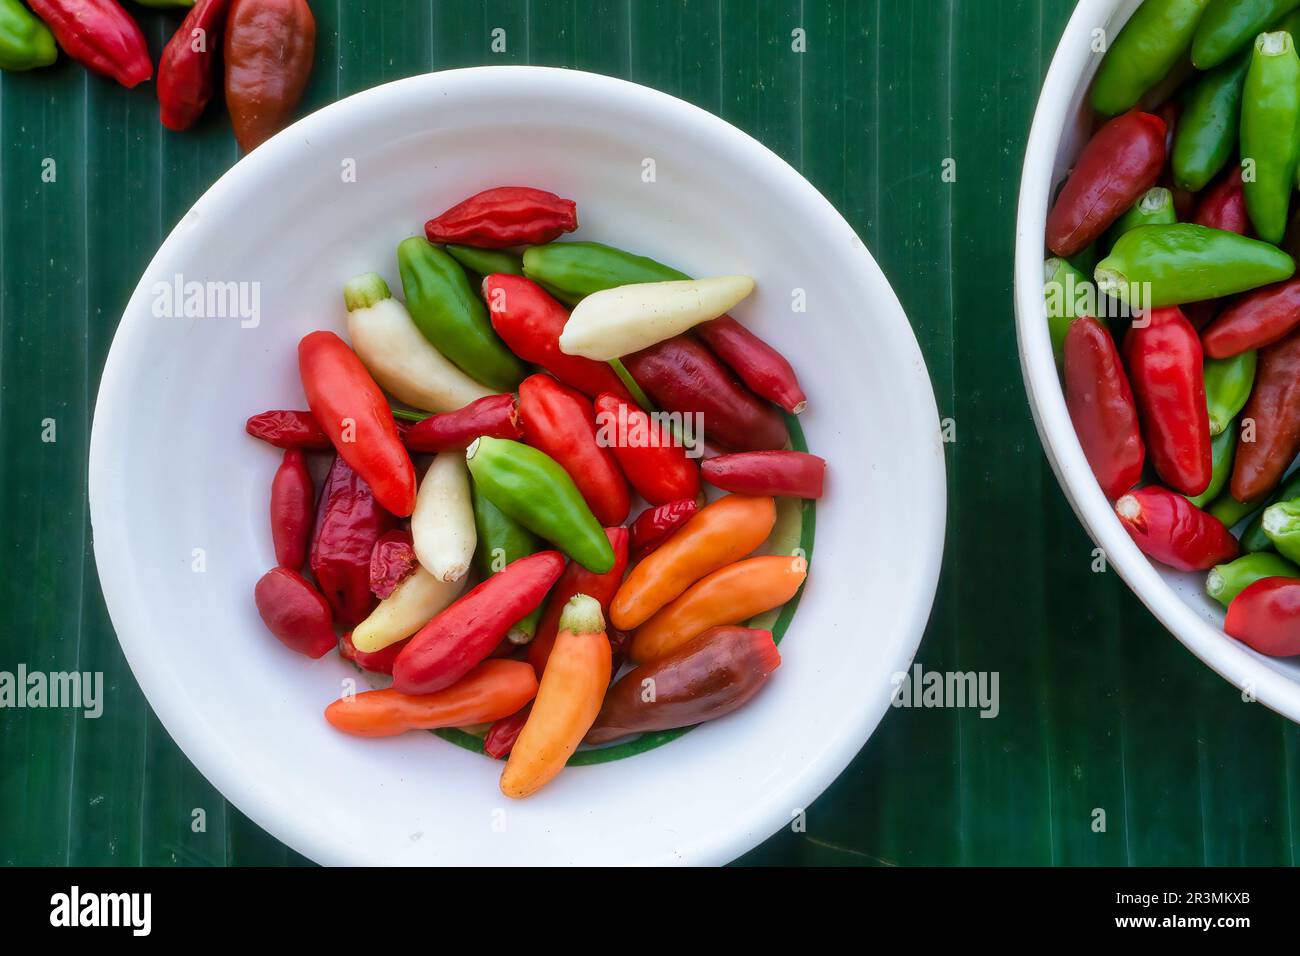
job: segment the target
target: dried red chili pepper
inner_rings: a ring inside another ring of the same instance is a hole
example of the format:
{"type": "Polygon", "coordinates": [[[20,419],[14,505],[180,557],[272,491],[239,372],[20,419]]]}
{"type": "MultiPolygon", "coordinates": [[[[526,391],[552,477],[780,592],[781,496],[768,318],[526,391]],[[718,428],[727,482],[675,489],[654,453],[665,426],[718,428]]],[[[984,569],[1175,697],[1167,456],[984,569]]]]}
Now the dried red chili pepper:
{"type": "Polygon", "coordinates": [[[369,572],[370,591],[380,600],[387,598],[407,576],[413,573],[418,565],[418,560],[413,547],[413,537],[408,529],[393,529],[382,535],[376,542],[372,551],[369,572]]]}
{"type": "Polygon", "coordinates": [[[409,641],[409,637],[375,652],[366,652],[358,650],[353,643],[350,630],[339,641],[339,655],[367,672],[391,675],[396,658],[409,641]]]}
{"type": "Polygon", "coordinates": [[[29,0],[30,7],[48,26],[63,50],[71,57],[94,71],[110,77],[128,89],[152,77],[153,66],[144,36],[133,18],[114,0],[29,0]]]}
{"type": "Polygon", "coordinates": [[[1203,370],[1203,352],[1196,331],[1177,307],[1152,310],[1143,321],[1135,321],[1125,338],[1124,353],[1147,444],[1156,472],[1169,487],[1191,497],[1202,494],[1208,486],[1212,475],[1212,452],[1203,370]]]}
{"type": "Polygon", "coordinates": [[[1250,222],[1245,203],[1242,168],[1238,164],[1205,193],[1195,212],[1193,221],[1199,225],[1245,235],[1249,232],[1250,222]]]}
{"type": "Polygon", "coordinates": [[[624,474],[635,490],[653,506],[680,499],[697,497],[700,489],[699,468],[695,461],[687,457],[685,449],[666,427],[660,427],[640,408],[614,394],[602,393],[595,400],[598,440],[612,449],[624,474]]]}
{"type": "Polygon", "coordinates": [[[425,224],[427,240],[435,244],[455,243],[481,248],[497,249],[521,245],[545,244],[578,227],[576,203],[546,191],[528,187],[504,186],[485,190],[457,204],[425,224]]]}
{"type": "Polygon", "coordinates": [[[271,410],[250,417],[246,423],[246,431],[250,435],[279,448],[297,448],[305,450],[320,451],[333,449],[329,438],[321,428],[310,411],[284,410],[271,410]]]}
{"type": "Polygon", "coordinates": [[[250,151],[288,124],[305,88],[312,69],[316,30],[314,18],[305,0],[232,0],[224,45],[225,97],[237,143],[245,152],[250,151]]]}
{"type": "Polygon", "coordinates": [[[1180,570],[1207,570],[1215,565],[1232,560],[1240,552],[1237,540],[1220,521],[1192,504],[1186,497],[1158,486],[1149,486],[1126,493],[1116,503],[1116,512],[1122,523],[1140,549],[1151,558],[1180,570]]]}
{"type": "Polygon", "coordinates": [[[281,566],[264,574],[255,587],[254,597],[259,614],[270,631],[290,649],[313,658],[318,658],[336,647],[337,641],[332,625],[330,606],[318,591],[296,571],[281,566]]]}
{"type": "Polygon", "coordinates": [[[531,702],[517,712],[493,723],[484,737],[483,748],[486,754],[496,759],[504,759],[509,755],[531,712],[531,702]]]}
{"type": "MultiPolygon", "coordinates": [[[[609,607],[621,583],[628,564],[629,533],[625,527],[609,527],[605,531],[615,555],[615,564],[606,574],[594,574],[575,561],[570,562],[552,591],[538,625],[534,639],[528,646],[528,660],[540,679],[558,634],[561,613],[571,598],[583,593],[600,603],[602,613],[608,621],[609,607]]],[[[615,632],[607,630],[607,635],[613,637],[615,632]]]]}
{"type": "Polygon", "coordinates": [[[376,602],[370,587],[370,566],[375,544],[394,524],[393,516],[380,505],[367,483],[340,457],[335,458],[320,496],[310,560],[311,570],[341,626],[350,630],[367,617],[376,602]]]}
{"type": "Polygon", "coordinates": [[[1105,495],[1113,500],[1133,486],[1141,477],[1145,455],[1134,398],[1118,352],[1108,330],[1095,318],[1084,316],[1071,323],[1064,343],[1064,379],[1067,407],[1083,451],[1105,495]]]}
{"type": "Polygon", "coordinates": [[[409,451],[420,453],[435,453],[452,450],[464,450],[476,438],[484,436],[515,440],[522,440],[523,431],[519,420],[518,405],[515,395],[508,393],[483,397],[455,411],[432,415],[402,430],[402,440],[409,451]]]}
{"type": "Polygon", "coordinates": [[[189,128],[200,117],[211,97],[219,49],[219,35],[230,0],[198,0],[166,45],[159,61],[157,85],[161,121],[167,128],[180,131],[189,128]]]}
{"type": "Polygon", "coordinates": [[[1300,324],[1300,276],[1251,291],[1235,299],[1202,334],[1202,342],[1206,355],[1215,358],[1225,358],[1273,344],[1286,336],[1300,324]]]}
{"type": "Polygon", "coordinates": [[[302,450],[287,449],[272,481],[270,505],[271,530],[276,560],[279,565],[297,571],[306,561],[308,542],[311,536],[314,499],[314,487],[302,450]]]}
{"type": "Polygon", "coordinates": [[[698,325],[694,331],[705,343],[755,394],[772,402],[792,414],[798,415],[806,408],[807,398],[790,363],[776,350],[733,318],[725,316],[698,325]]]}
{"type": "Polygon", "coordinates": [[[1293,578],[1271,577],[1256,581],[1238,594],[1229,605],[1225,622],[1225,632],[1259,652],[1273,657],[1292,657],[1300,655],[1300,581],[1293,578]]]}
{"type": "Polygon", "coordinates": [[[1055,255],[1067,258],[1081,251],[1101,236],[1105,229],[1131,207],[1144,192],[1156,184],[1165,163],[1166,124],[1157,116],[1132,110],[1107,122],[1086,145],[1065,185],[1059,194],[1047,221],[1047,245],[1055,255]]]}
{"type": "Polygon", "coordinates": [[[695,498],[687,498],[648,508],[631,524],[629,548],[632,562],[639,561],[664,543],[698,511],[699,506],[695,498]]]}
{"type": "Polygon", "coordinates": [[[746,495],[763,496],[780,496],[810,499],[817,499],[823,496],[826,465],[824,458],[804,452],[785,450],[745,452],[714,457],[703,462],[701,472],[705,481],[723,490],[746,495]]]}
{"type": "Polygon", "coordinates": [[[1300,331],[1259,351],[1256,378],[1250,398],[1242,412],[1241,426],[1230,489],[1232,497],[1241,502],[1250,502],[1264,497],[1276,486],[1300,449],[1300,331]]]}

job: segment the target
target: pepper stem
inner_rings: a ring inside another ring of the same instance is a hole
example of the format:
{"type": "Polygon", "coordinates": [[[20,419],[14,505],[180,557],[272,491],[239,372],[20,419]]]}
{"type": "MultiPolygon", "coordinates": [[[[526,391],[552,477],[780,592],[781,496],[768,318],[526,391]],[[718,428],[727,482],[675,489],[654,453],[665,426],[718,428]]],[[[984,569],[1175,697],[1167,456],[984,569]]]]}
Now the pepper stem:
{"type": "Polygon", "coordinates": [[[1293,42],[1289,33],[1285,31],[1260,34],[1256,41],[1256,48],[1260,54],[1270,56],[1277,56],[1285,53],[1293,42]]]}
{"type": "Polygon", "coordinates": [[[565,606],[560,616],[559,627],[560,632],[569,631],[575,634],[603,634],[606,630],[600,604],[596,599],[584,594],[576,594],[565,606]]]}
{"type": "Polygon", "coordinates": [[[391,291],[383,278],[376,273],[370,272],[353,278],[344,285],[344,298],[346,307],[349,312],[364,308],[369,308],[382,301],[391,297],[391,291]]]}
{"type": "Polygon", "coordinates": [[[1119,298],[1124,298],[1120,293],[1120,289],[1127,289],[1128,285],[1127,278],[1121,273],[1113,269],[1098,267],[1095,272],[1095,279],[1098,291],[1104,294],[1119,298]]]}
{"type": "Polygon", "coordinates": [[[648,413],[654,413],[655,407],[619,358],[608,360],[608,363],[625,386],[632,397],[643,410],[648,413]]]}

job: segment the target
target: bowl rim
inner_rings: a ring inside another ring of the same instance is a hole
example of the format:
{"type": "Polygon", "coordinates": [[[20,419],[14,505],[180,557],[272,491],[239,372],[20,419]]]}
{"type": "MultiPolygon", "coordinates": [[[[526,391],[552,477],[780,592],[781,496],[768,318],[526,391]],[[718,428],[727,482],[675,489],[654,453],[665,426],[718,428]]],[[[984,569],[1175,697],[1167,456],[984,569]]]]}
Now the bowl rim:
{"type": "MultiPolygon", "coordinates": [[[[126,531],[116,517],[110,489],[113,472],[114,414],[127,403],[126,353],[134,351],[131,315],[138,312],[144,282],[174,251],[187,227],[188,213],[178,221],[145,268],[114,334],[98,391],[90,441],[89,496],[96,567],[109,616],[134,677],[166,730],[202,775],[228,800],[273,836],[311,859],[329,864],[374,863],[361,849],[334,842],[308,821],[311,815],[289,811],[247,777],[221,744],[219,731],[187,712],[184,697],[169,686],[169,669],[149,655],[149,626],[133,595],[133,573],[126,562],[112,560],[126,531]]],[[[197,199],[190,212],[223,199],[239,185],[264,174],[309,142],[314,132],[364,114],[369,106],[384,98],[418,95],[429,103],[432,95],[491,76],[496,83],[506,76],[525,83],[585,84],[594,93],[620,96],[631,109],[670,109],[716,130],[716,135],[750,151],[790,180],[809,205],[809,214],[857,235],[838,211],[802,174],[753,137],[716,115],[669,94],[622,79],[571,69],[511,65],[475,67],[426,73],[381,84],[329,104],[294,123],[233,165],[197,199]]],[[[908,402],[915,403],[917,418],[933,422],[935,454],[920,456],[925,464],[911,479],[918,495],[933,505],[916,511],[917,569],[899,629],[902,633],[892,673],[908,670],[923,638],[937,592],[946,530],[946,469],[939,434],[938,406],[919,343],[895,292],[864,242],[857,238],[864,269],[879,276],[904,325],[896,331],[899,348],[907,353],[908,402]]],[[[890,709],[891,686],[863,696],[863,702],[802,768],[785,793],[807,798],[797,805],[807,807],[848,767],[890,709]]],[[[663,861],[700,864],[722,864],[748,851],[789,822],[788,808],[754,806],[663,861]]]]}
{"type": "Polygon", "coordinates": [[[1081,0],[1067,25],[1044,82],[1031,127],[1022,174],[1017,219],[1014,286],[1017,335],[1021,367],[1033,419],[1045,452],[1061,487],[1082,525],[1128,586],[1165,627],[1198,658],[1226,680],[1292,721],[1300,722],[1300,683],[1284,677],[1265,663],[1262,657],[1208,623],[1188,606],[1129,537],[1094,478],[1070,420],[1049,339],[1043,295],[1044,237],[1056,158],[1068,116],[1061,106],[1070,102],[1088,72],[1093,55],[1086,37],[1093,28],[1111,19],[1126,0],[1081,0]]]}

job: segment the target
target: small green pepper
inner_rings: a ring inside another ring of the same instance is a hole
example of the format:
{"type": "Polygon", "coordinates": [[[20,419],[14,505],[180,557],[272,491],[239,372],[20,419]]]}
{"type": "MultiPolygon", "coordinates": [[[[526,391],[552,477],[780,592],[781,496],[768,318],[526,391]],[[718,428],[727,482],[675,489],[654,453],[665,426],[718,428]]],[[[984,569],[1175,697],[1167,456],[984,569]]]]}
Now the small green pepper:
{"type": "Polygon", "coordinates": [[[1256,513],[1261,507],[1261,502],[1245,503],[1235,500],[1229,491],[1225,491],[1205,510],[1230,529],[1256,513]]]}
{"type": "Polygon", "coordinates": [[[443,248],[467,270],[476,274],[480,277],[497,274],[524,275],[521,258],[515,254],[502,250],[483,249],[469,246],[447,244],[443,248]]]}
{"type": "Polygon", "coordinates": [[[1206,359],[1204,363],[1204,379],[1210,423],[1211,436],[1223,434],[1249,398],[1253,386],[1257,363],[1257,352],[1250,350],[1226,359],[1206,359]]]}
{"type": "Polygon", "coordinates": [[[579,297],[622,285],[690,279],[687,275],[647,257],[639,256],[600,243],[577,241],[551,243],[526,249],[523,255],[524,275],[548,289],[579,297]]]}
{"type": "Polygon", "coordinates": [[[0,0],[0,68],[12,71],[23,71],[50,65],[57,59],[57,48],[51,31],[18,0],[0,0]]]}
{"type": "Polygon", "coordinates": [[[1118,219],[1107,231],[1103,237],[1102,245],[1109,250],[1124,235],[1136,228],[1146,225],[1165,225],[1177,223],[1177,216],[1171,191],[1163,187],[1154,187],[1142,195],[1135,204],[1118,219]]]}
{"type": "Polygon", "coordinates": [[[1297,160],[1300,155],[1300,61],[1290,34],[1283,32],[1260,34],[1256,41],[1244,87],[1240,131],[1240,148],[1243,166],[1243,190],[1249,217],[1259,237],[1274,244],[1281,243],[1286,233],[1291,193],[1295,187],[1297,160]]]}
{"type": "Polygon", "coordinates": [[[1259,505],[1261,511],[1255,517],[1240,538],[1243,551],[1251,553],[1273,550],[1274,544],[1263,529],[1263,512],[1275,504],[1300,498],[1300,472],[1296,472],[1284,480],[1278,488],[1259,505]]]}
{"type": "Polygon", "coordinates": [[[484,436],[475,440],[466,451],[467,462],[476,486],[504,513],[535,534],[548,541],[593,573],[606,574],[616,562],[608,537],[564,468],[543,452],[515,441],[484,436]]]}
{"type": "Polygon", "coordinates": [[[1262,529],[1279,553],[1284,557],[1292,561],[1300,561],[1300,499],[1294,499],[1273,504],[1264,510],[1261,522],[1262,529]]]}
{"type": "MultiPolygon", "coordinates": [[[[471,488],[474,517],[477,535],[475,562],[482,578],[486,579],[520,558],[532,555],[543,548],[540,539],[500,510],[480,490],[476,481],[471,488]]],[[[540,604],[533,612],[510,628],[507,637],[514,644],[527,644],[533,639],[542,609],[540,604]]]]}
{"type": "Polygon", "coordinates": [[[1100,113],[1113,117],[1135,106],[1143,95],[1158,84],[1184,56],[1191,44],[1199,21],[1210,0],[1145,0],[1133,14],[1110,46],[1095,79],[1091,95],[1092,106],[1100,113]]]}
{"type": "Polygon", "coordinates": [[[1300,567],[1278,555],[1270,553],[1246,554],[1231,562],[1216,566],[1208,573],[1205,586],[1207,594],[1226,608],[1237,595],[1247,587],[1259,580],[1270,577],[1300,577],[1300,567]]]}
{"type": "Polygon", "coordinates": [[[1080,316],[1081,310],[1077,307],[1081,299],[1091,287],[1091,281],[1065,259],[1049,258],[1044,264],[1046,309],[1052,348],[1059,369],[1063,368],[1063,350],[1065,337],[1072,322],[1080,316]]]}
{"type": "Polygon", "coordinates": [[[1172,155],[1172,165],[1176,186],[1191,192],[1199,192],[1221,171],[1232,155],[1239,133],[1243,89],[1251,58],[1248,51],[1198,78],[1190,88],[1177,122],[1172,155]]]}
{"type": "Polygon", "coordinates": [[[1196,30],[1191,49],[1191,61],[1198,70],[1208,70],[1224,62],[1236,53],[1247,48],[1256,37],[1288,12],[1300,5],[1300,0],[1211,0],[1196,30]]]}
{"type": "Polygon", "coordinates": [[[1210,484],[1200,495],[1189,497],[1189,501],[1198,508],[1204,508],[1216,499],[1227,483],[1231,473],[1237,442],[1237,435],[1234,429],[1229,429],[1213,437],[1211,441],[1212,459],[1212,472],[1210,484]]]}

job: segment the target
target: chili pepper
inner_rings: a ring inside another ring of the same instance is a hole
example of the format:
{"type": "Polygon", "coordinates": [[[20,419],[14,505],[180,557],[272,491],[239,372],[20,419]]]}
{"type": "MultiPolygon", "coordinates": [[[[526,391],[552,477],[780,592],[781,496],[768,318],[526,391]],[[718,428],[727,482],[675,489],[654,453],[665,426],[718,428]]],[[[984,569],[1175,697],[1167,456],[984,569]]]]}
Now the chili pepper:
{"type": "Polygon", "coordinates": [[[185,130],[194,124],[202,114],[212,95],[214,73],[218,56],[218,36],[227,12],[228,0],[200,0],[191,9],[164,49],[158,65],[157,91],[162,125],[173,130],[185,130]]]}
{"type": "MultiPolygon", "coordinates": [[[[340,455],[334,459],[319,500],[310,559],[311,570],[337,619],[344,628],[352,628],[367,617],[374,605],[369,578],[370,563],[375,544],[393,525],[393,517],[381,507],[368,484],[340,455]]],[[[358,644],[365,650],[378,649],[358,644]]]]}
{"type": "Polygon", "coordinates": [[[498,720],[488,729],[483,741],[484,753],[496,759],[503,759],[509,755],[531,712],[531,702],[513,714],[498,720]]]}
{"type": "Polygon", "coordinates": [[[1289,255],[1267,242],[1257,241],[1237,234],[1186,223],[1139,227],[1121,238],[1107,257],[1098,264],[1095,274],[1098,290],[1144,310],[1226,296],[1290,278],[1296,265],[1289,255]]]}
{"type": "Polygon", "coordinates": [[[23,71],[50,65],[57,59],[57,50],[53,35],[41,20],[31,14],[19,0],[0,0],[0,68],[13,71],[23,71]]]}
{"type": "Polygon", "coordinates": [[[1206,354],[1214,358],[1225,359],[1270,345],[1284,338],[1300,325],[1300,276],[1255,290],[1235,300],[1203,333],[1202,340],[1206,354]]]}
{"type": "Polygon", "coordinates": [[[46,24],[61,48],[71,57],[94,71],[109,77],[129,89],[151,78],[153,66],[143,34],[133,18],[114,0],[28,0],[28,4],[36,15],[46,24]]]}
{"type": "Polygon", "coordinates": [[[464,456],[458,452],[446,452],[436,455],[421,483],[415,509],[411,517],[411,528],[415,550],[421,565],[440,581],[454,581],[463,578],[468,572],[477,544],[474,514],[470,498],[470,482],[464,456]]]}
{"type": "Polygon", "coordinates": [[[496,274],[523,275],[522,257],[511,252],[494,249],[484,249],[466,245],[446,244],[444,249],[469,272],[475,273],[481,278],[496,274]]]}
{"type": "Polygon", "coordinates": [[[1245,236],[1250,226],[1243,190],[1242,168],[1237,164],[1204,195],[1198,206],[1194,218],[1196,224],[1245,236]]]}
{"type": "Polygon", "coordinates": [[[628,487],[611,450],[598,444],[593,407],[589,399],[545,374],[529,376],[520,386],[520,404],[526,442],[549,456],[565,468],[599,523],[603,525],[620,525],[626,520],[630,506],[628,487]]]}
{"type": "Polygon", "coordinates": [[[462,593],[467,582],[466,578],[451,582],[440,581],[417,564],[409,576],[405,577],[351,633],[351,640],[358,650],[365,653],[375,653],[396,645],[413,635],[423,627],[435,616],[451,605],[462,593]]]}
{"type": "Polygon", "coordinates": [[[1065,339],[1071,324],[1088,310],[1080,308],[1081,298],[1088,295],[1092,282],[1066,259],[1054,257],[1045,260],[1044,267],[1046,307],[1050,338],[1058,369],[1063,369],[1065,339]]]}
{"type": "Polygon", "coordinates": [[[1231,487],[1233,497],[1244,502],[1264,497],[1277,484],[1300,449],[1300,334],[1293,335],[1260,351],[1255,386],[1242,414],[1243,429],[1237,452],[1231,487]]]}
{"type": "Polygon", "coordinates": [[[1280,501],[1265,508],[1261,517],[1261,528],[1276,550],[1284,557],[1294,562],[1300,559],[1300,499],[1280,501]]]}
{"type": "Polygon", "coordinates": [[[760,397],[772,402],[791,414],[800,415],[807,406],[807,398],[790,363],[771,346],[731,317],[725,315],[696,326],[695,331],[714,354],[738,376],[750,390],[760,397]]]}
{"type": "Polygon", "coordinates": [[[611,622],[618,628],[628,630],[638,627],[704,577],[751,554],[767,539],[775,524],[777,515],[775,503],[771,497],[754,497],[732,494],[720,498],[702,509],[665,543],[633,568],[610,607],[611,622]]]}
{"type": "Polygon", "coordinates": [[[1204,366],[1204,378],[1209,416],[1210,432],[1212,436],[1226,432],[1237,415],[1245,405],[1252,390],[1256,371],[1257,355],[1256,351],[1248,351],[1226,359],[1206,359],[1204,366]]]}
{"type": "Polygon", "coordinates": [[[324,330],[307,334],[299,343],[299,370],[309,406],[315,419],[330,438],[337,451],[371,488],[380,504],[396,516],[409,516],[414,507],[417,487],[413,465],[401,441],[388,403],[360,360],[336,334],[324,330]]]}
{"type": "MultiPolygon", "coordinates": [[[[1207,512],[1220,521],[1228,528],[1232,528],[1261,509],[1261,502],[1247,503],[1240,502],[1233,498],[1229,491],[1225,490],[1219,496],[1208,508],[1207,512]]],[[[1243,538],[1242,549],[1246,551],[1252,550],[1246,547],[1243,538]]]]}
{"type": "Polygon", "coordinates": [[[1262,527],[1263,512],[1270,506],[1280,502],[1289,501],[1300,496],[1300,472],[1294,472],[1286,478],[1266,497],[1253,503],[1255,515],[1240,537],[1243,552],[1254,553],[1274,550],[1274,546],[1262,527]]]}
{"type": "Polygon", "coordinates": [[[1101,237],[1106,229],[1158,181],[1166,156],[1166,125],[1160,118],[1151,114],[1133,111],[1111,120],[1101,127],[1084,148],[1063,188],[1058,195],[1047,221],[1047,245],[1056,256],[1071,258],[1101,237]]]}
{"type": "Polygon", "coordinates": [[[667,428],[652,419],[643,411],[613,394],[603,393],[595,400],[597,439],[603,446],[612,448],[624,474],[635,490],[653,506],[684,498],[696,498],[700,491],[699,466],[686,454],[686,450],[667,428]]]}
{"type": "Polygon", "coordinates": [[[1202,350],[1197,333],[1177,308],[1152,310],[1145,322],[1134,322],[1123,344],[1125,358],[1151,458],[1158,475],[1172,489],[1189,496],[1202,495],[1211,481],[1212,458],[1202,350]]]}
{"type": "Polygon", "coordinates": [[[314,487],[301,450],[287,449],[272,481],[270,503],[270,521],[275,554],[278,565],[298,571],[306,561],[308,542],[311,535],[314,498],[314,487]]]}
{"type": "Polygon", "coordinates": [[[1227,608],[1235,597],[1247,587],[1259,580],[1270,577],[1300,578],[1300,568],[1275,553],[1245,554],[1229,563],[1215,566],[1208,573],[1205,588],[1208,595],[1227,608]]]}
{"type": "Polygon", "coordinates": [[[528,372],[525,367],[494,333],[484,303],[475,294],[460,264],[442,249],[419,237],[411,237],[398,244],[398,262],[407,308],[422,334],[436,347],[471,377],[498,392],[511,391],[528,372]]]}
{"type": "Polygon", "coordinates": [[[1112,501],[1137,483],[1142,473],[1145,455],[1136,406],[1126,373],[1109,331],[1095,318],[1084,316],[1070,326],[1064,345],[1064,382],[1067,407],[1083,452],[1106,497],[1112,501]]]}
{"type": "Polygon", "coordinates": [[[339,643],[339,653],[342,658],[354,664],[362,670],[391,676],[393,665],[397,656],[405,645],[406,641],[400,641],[377,652],[366,652],[358,650],[352,640],[350,633],[345,633],[339,643]]]}
{"type": "Polygon", "coordinates": [[[381,601],[391,595],[403,581],[413,574],[419,564],[413,545],[413,537],[408,529],[393,529],[381,536],[372,550],[370,566],[370,590],[381,601]]]}
{"type": "Polygon", "coordinates": [[[254,592],[255,603],[259,614],[269,630],[289,649],[313,658],[319,658],[337,646],[337,640],[332,626],[330,606],[316,588],[296,571],[283,567],[277,567],[268,572],[257,582],[254,592]]]}
{"type": "Polygon", "coordinates": [[[1244,81],[1251,61],[1250,53],[1243,53],[1210,72],[1201,75],[1188,91],[1173,145],[1172,162],[1175,184],[1194,193],[1202,190],[1224,168],[1235,148],[1240,122],[1244,81]]]}
{"type": "Polygon", "coordinates": [[[1198,508],[1205,509],[1218,497],[1225,487],[1231,474],[1237,440],[1237,433],[1234,426],[1211,438],[1212,469],[1210,481],[1204,492],[1195,496],[1189,496],[1189,500],[1198,508]]]}
{"type": "Polygon", "coordinates": [[[477,489],[504,513],[595,573],[606,573],[616,562],[604,531],[591,512],[573,481],[562,466],[543,452],[518,442],[485,437],[476,440],[466,451],[466,458],[477,489]]]}
{"type": "Polygon", "coordinates": [[[562,382],[593,398],[606,390],[632,400],[619,377],[607,364],[565,354],[560,350],[559,339],[568,319],[567,311],[532,280],[504,275],[490,275],[482,283],[483,298],[488,305],[492,326],[513,351],[525,361],[538,365],[562,382]]]}
{"type": "Polygon", "coordinates": [[[426,223],[425,232],[429,241],[435,243],[459,243],[479,248],[498,249],[514,246],[547,243],[578,227],[576,203],[546,191],[529,187],[503,186],[482,191],[454,206],[426,223]]]}
{"type": "Polygon", "coordinates": [[[1200,70],[1208,70],[1225,61],[1240,51],[1248,49],[1255,37],[1299,4],[1296,0],[1211,0],[1195,33],[1191,50],[1192,63],[1200,70]]]}
{"type": "Polygon", "coordinates": [[[1102,240],[1102,245],[1109,249],[1124,235],[1142,225],[1165,225],[1177,222],[1172,191],[1164,187],[1157,186],[1146,191],[1131,208],[1126,211],[1107,231],[1102,240]]]}
{"type": "MultiPolygon", "coordinates": [[[[403,693],[416,694],[432,693],[454,684],[495,650],[510,628],[540,604],[563,571],[564,559],[557,551],[545,551],[515,561],[498,574],[488,578],[437,615],[415,634],[397,659],[394,668],[394,688],[403,693]]],[[[497,716],[504,716],[517,710],[517,706],[497,716]]]]}
{"type": "Polygon", "coordinates": [[[639,256],[603,244],[586,241],[555,243],[530,247],[523,254],[524,274],[534,281],[578,297],[625,285],[690,279],[687,275],[647,257],[639,256]]]}
{"type": "Polygon", "coordinates": [[[252,416],[246,422],[247,433],[276,447],[285,449],[296,448],[304,450],[323,451],[333,448],[330,439],[321,428],[310,411],[284,410],[272,410],[252,416]]]}
{"type": "Polygon", "coordinates": [[[379,275],[370,273],[350,280],[344,287],[345,304],[348,310],[348,331],[356,352],[378,383],[401,401],[418,408],[436,412],[452,412],[495,393],[477,382],[441,353],[418,329],[404,306],[392,297],[388,286],[379,275]]]}
{"type": "MultiPolygon", "coordinates": [[[[498,508],[472,483],[472,504],[478,543],[475,558],[481,577],[486,578],[502,571],[515,561],[533,554],[542,549],[542,541],[498,508]]],[[[507,640],[512,646],[526,644],[533,640],[540,614],[540,606],[512,626],[507,633],[507,640]]]]}
{"type": "Polygon", "coordinates": [[[1121,113],[1135,105],[1143,95],[1158,84],[1187,52],[1209,0],[1145,0],[1133,14],[1110,46],[1094,81],[1091,94],[1091,104],[1100,114],[1113,115],[1121,113]]]}
{"type": "Polygon", "coordinates": [[[491,722],[513,713],[537,694],[537,680],[531,669],[522,662],[503,660],[487,660],[467,672],[460,681],[439,691],[416,695],[408,695],[393,688],[369,691],[335,701],[324,712],[326,720],[338,730],[355,736],[370,737],[394,736],[412,730],[429,730],[491,722]]]}
{"type": "Polygon", "coordinates": [[[577,595],[569,601],[561,615],[559,631],[529,716],[512,749],[500,779],[500,790],[508,797],[519,799],[534,793],[556,776],[579,745],[598,715],[611,675],[611,650],[598,602],[588,595],[577,595]]]}
{"type": "Polygon", "coordinates": [[[627,368],[655,404],[669,412],[700,416],[705,434],[718,443],[742,451],[783,448],[789,437],[783,417],[775,408],[757,399],[726,370],[706,347],[691,337],[682,334],[625,357],[627,368]]]}
{"type": "Polygon", "coordinates": [[[1289,33],[1277,32],[1260,35],[1256,42],[1244,89],[1240,134],[1240,146],[1243,162],[1253,163],[1253,175],[1244,178],[1244,195],[1250,219],[1259,237],[1275,244],[1280,243],[1286,233],[1291,193],[1295,188],[1297,161],[1300,156],[1300,61],[1289,33]]]}
{"type": "Polygon", "coordinates": [[[409,451],[422,453],[434,453],[465,449],[476,438],[483,436],[520,440],[523,436],[517,400],[513,394],[505,393],[480,398],[456,410],[434,415],[417,422],[404,432],[403,440],[409,451]]]}
{"type": "Polygon", "coordinates": [[[1300,654],[1300,581],[1283,577],[1271,577],[1259,580],[1242,591],[1229,605],[1224,627],[1227,633],[1260,653],[1275,657],[1292,657],[1300,654]]]}
{"type": "Polygon", "coordinates": [[[814,499],[822,497],[825,477],[826,461],[818,456],[804,452],[785,450],[747,452],[718,456],[704,461],[701,467],[702,476],[709,484],[727,491],[750,495],[765,495],[814,499]]]}
{"type": "Polygon", "coordinates": [[[797,593],[806,577],[807,563],[802,557],[771,555],[746,559],[714,571],[692,585],[676,599],[662,608],[637,628],[629,649],[629,657],[638,664],[657,660],[698,635],[715,626],[736,624],[783,604],[797,593]]]}
{"type": "Polygon", "coordinates": [[[629,735],[694,725],[721,717],[741,707],[756,694],[780,664],[780,656],[769,631],[732,626],[711,628],[655,661],[638,666],[619,679],[607,693],[599,715],[585,739],[588,744],[603,744],[629,735]],[[647,688],[653,688],[653,695],[647,700],[647,688]]]}
{"type": "MultiPolygon", "coordinates": [[[[584,594],[598,601],[602,615],[608,616],[610,605],[623,580],[629,557],[629,534],[626,528],[613,527],[604,529],[615,556],[615,565],[604,574],[594,574],[575,562],[570,562],[551,594],[537,628],[537,636],[528,649],[528,660],[540,677],[544,670],[559,629],[559,622],[563,610],[576,595],[584,594]]],[[[609,634],[612,642],[620,632],[610,630],[609,634]]]]}
{"type": "Polygon", "coordinates": [[[237,143],[247,153],[287,125],[304,91],[312,69],[316,30],[315,21],[306,0],[232,0],[224,42],[225,97],[237,143]]]}
{"type": "Polygon", "coordinates": [[[695,499],[685,498],[658,506],[646,508],[630,526],[630,551],[632,560],[637,563],[664,544],[698,512],[699,507],[695,499]]]}
{"type": "Polygon", "coordinates": [[[1138,546],[1149,557],[1179,570],[1205,570],[1234,558],[1239,554],[1238,542],[1219,521],[1189,502],[1186,497],[1157,486],[1132,490],[1116,502],[1116,512],[1122,524],[1138,546]]]}

